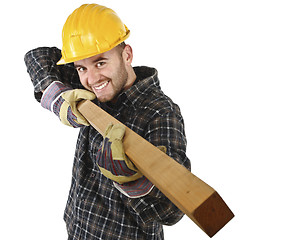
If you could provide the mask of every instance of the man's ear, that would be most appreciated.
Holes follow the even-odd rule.
[[[123,51],[122,56],[125,64],[126,63],[127,65],[131,65],[133,58],[133,53],[132,48],[131,46],[127,44],[124,48]]]

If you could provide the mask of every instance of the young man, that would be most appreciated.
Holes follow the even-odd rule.
[[[71,187],[64,217],[67,227],[69,239],[163,239],[163,224],[168,225],[176,224],[184,214],[164,196],[153,184],[138,171],[124,153],[122,145],[124,130],[120,125],[109,125],[105,139],[92,127],[87,122],[77,110],[76,105],[81,99],[89,99],[154,145],[163,149],[171,157],[186,167],[190,170],[190,162],[186,155],[186,141],[183,120],[178,106],[171,101],[162,91],[160,87],[156,69],[147,67],[131,67],[133,57],[132,48],[123,42],[129,37],[129,31],[112,9],[95,4],[86,4],[75,10],[68,18],[63,29],[63,42],[62,55],[60,49],[43,47],[31,50],[25,56],[25,62],[34,86],[35,96],[42,106],[55,113],[64,124],[80,128],[74,161]]]

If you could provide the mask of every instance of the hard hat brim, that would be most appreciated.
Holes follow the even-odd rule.
[[[57,65],[62,65],[70,63],[81,60],[97,55],[108,51],[119,45],[119,44],[123,42],[128,38],[130,34],[130,30],[126,29],[128,30],[125,36],[118,41],[107,49],[106,49],[103,51],[99,51],[97,50],[93,52],[86,54],[82,56],[79,56],[71,58],[64,58],[64,54],[63,53],[61,58],[57,63]]]

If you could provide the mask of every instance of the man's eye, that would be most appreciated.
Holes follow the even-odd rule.
[[[78,67],[75,69],[79,72],[84,72],[85,70],[85,68],[83,67]]]
[[[103,67],[101,66],[105,65],[105,62],[99,62],[96,64],[98,68]]]

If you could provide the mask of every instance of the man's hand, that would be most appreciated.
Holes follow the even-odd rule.
[[[104,176],[120,184],[128,182],[134,181],[142,177],[142,175],[125,154],[122,141],[125,133],[125,128],[123,125],[117,124],[116,125],[110,124],[107,128],[104,139],[102,148],[98,151],[97,163],[100,169]]]
[[[55,113],[59,117],[61,122],[64,124],[75,128],[84,126],[84,125],[88,126],[89,124],[85,118],[81,115],[77,109],[77,104],[82,100],[92,100],[96,98],[95,94],[89,91],[81,89],[72,89],[66,86],[63,83],[55,81],[44,91],[41,101],[41,105],[45,108]]]
[[[97,157],[97,164],[103,175],[112,180],[115,187],[122,193],[128,197],[132,198],[136,198],[141,197],[147,195],[151,191],[154,186],[134,165],[125,154],[123,146],[123,139],[125,132],[125,127],[119,123],[115,125],[111,124],[107,127],[102,147],[99,149]],[[158,148],[164,152],[166,152],[166,147],[162,146]]]

